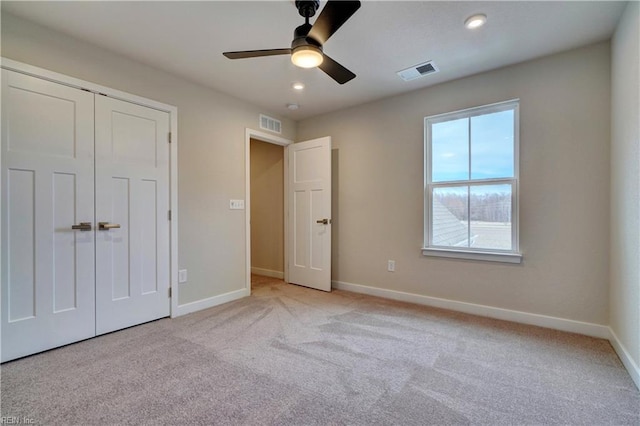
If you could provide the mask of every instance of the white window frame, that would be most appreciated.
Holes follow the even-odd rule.
[[[519,246],[519,98],[507,101],[441,114],[425,117],[424,152],[424,245],[421,252],[426,256],[431,256],[512,263],[521,263],[522,257]],[[445,181],[431,182],[431,128],[433,124],[464,118],[469,118],[480,115],[499,112],[508,110],[514,110],[514,176],[507,178],[472,179],[470,175],[468,180]],[[467,247],[456,248],[437,246],[432,245],[432,227],[431,216],[434,188],[458,186],[471,187],[487,184],[507,184],[512,186],[511,198],[512,214],[511,230],[512,234],[512,250],[504,250]]]

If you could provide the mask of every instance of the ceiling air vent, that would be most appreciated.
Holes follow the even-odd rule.
[[[396,73],[405,81],[409,81],[430,74],[438,72],[439,70],[435,64],[431,61],[427,61],[429,62],[422,63]]]
[[[266,115],[260,114],[260,128],[263,129],[280,134],[281,134],[281,121],[275,119]]]

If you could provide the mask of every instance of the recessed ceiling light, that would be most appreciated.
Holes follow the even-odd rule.
[[[482,26],[486,23],[487,19],[486,15],[482,14],[476,14],[466,19],[465,24],[466,28],[471,29],[473,29],[478,28]]]
[[[305,87],[303,83],[299,82],[295,82],[292,84],[292,88],[299,91],[303,90]]]
[[[285,106],[290,110],[295,110],[299,109],[299,105],[295,103],[289,103]]]

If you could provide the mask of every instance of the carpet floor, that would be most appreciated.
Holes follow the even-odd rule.
[[[292,285],[270,278],[254,276],[251,297],[174,319],[163,319],[4,364],[1,368],[1,416],[34,424],[57,425],[123,424],[248,425],[451,425],[456,424],[516,425],[565,424],[588,425],[640,425],[640,394],[609,343],[605,340],[377,298],[343,291],[325,293]]]

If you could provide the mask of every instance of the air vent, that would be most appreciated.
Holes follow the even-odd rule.
[[[422,63],[396,73],[405,81],[409,81],[430,74],[438,72],[439,70],[435,64],[431,61],[427,61],[429,62]]]
[[[263,129],[280,134],[281,134],[281,121],[275,119],[266,115],[260,114],[260,128]]]

